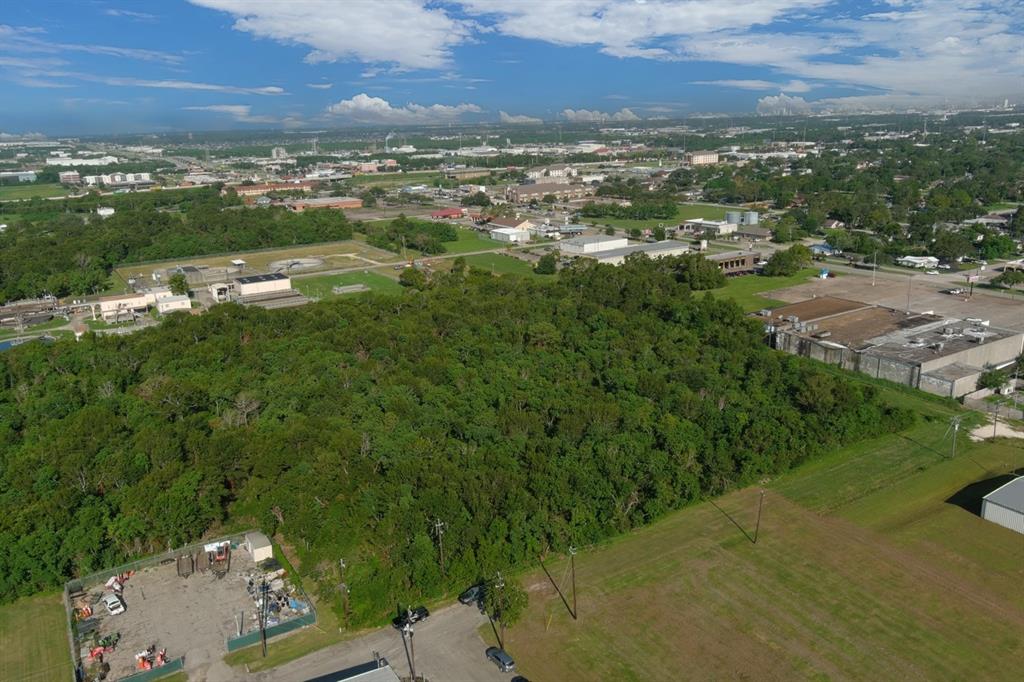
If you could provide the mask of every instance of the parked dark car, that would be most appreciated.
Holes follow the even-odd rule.
[[[392,619],[393,628],[401,629],[408,624],[414,624],[418,622],[426,620],[429,616],[429,610],[424,606],[420,606],[404,612]]]
[[[488,659],[494,662],[501,672],[511,672],[515,670],[515,666],[514,661],[510,655],[502,649],[497,647],[488,647],[485,652]]]
[[[465,605],[468,605],[479,602],[483,598],[484,590],[484,586],[481,584],[477,584],[470,587],[460,594],[458,598],[459,602]]]

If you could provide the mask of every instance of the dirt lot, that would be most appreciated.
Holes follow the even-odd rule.
[[[879,277],[873,287],[870,276],[842,274],[834,279],[820,280],[770,292],[770,298],[787,302],[797,302],[816,296],[834,296],[892,307],[901,310],[906,309],[909,289],[911,309],[917,312],[932,311],[937,314],[958,318],[975,317],[991,321],[991,325],[1024,331],[1024,299],[1018,300],[992,295],[976,288],[973,297],[966,301],[964,296],[954,296],[941,292],[951,284],[925,276],[915,276],[908,288],[908,277]]]
[[[223,579],[217,579],[212,572],[195,573],[188,578],[179,578],[174,563],[150,568],[136,573],[125,583],[123,597],[127,608],[124,613],[114,616],[103,614],[99,630],[103,636],[120,631],[121,639],[115,651],[105,656],[114,679],[136,672],[135,654],[155,645],[158,650],[166,648],[169,660],[185,655],[187,673],[192,680],[233,680],[233,673],[221,660],[226,651],[226,639],[236,634],[238,614],[244,613],[247,632],[250,628],[255,605],[247,593],[245,573],[256,567],[245,550],[232,551],[231,569]]]

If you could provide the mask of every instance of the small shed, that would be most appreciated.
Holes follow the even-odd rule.
[[[1018,533],[1024,534],[1024,475],[1012,480],[983,497],[981,514],[984,519],[1005,527]]]
[[[268,537],[263,532],[252,532],[246,534],[245,538],[246,542],[246,547],[256,564],[273,557],[272,545]]]

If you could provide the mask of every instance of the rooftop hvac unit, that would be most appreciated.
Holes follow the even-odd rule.
[[[957,328],[949,326],[943,328],[942,334],[946,336],[955,336],[958,332]]]
[[[937,352],[942,352],[944,348],[944,342],[939,342],[931,345],[931,349],[932,348]]]

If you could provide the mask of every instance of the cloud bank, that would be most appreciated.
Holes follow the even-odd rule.
[[[357,123],[406,124],[423,124],[453,122],[459,120],[462,115],[468,113],[481,113],[482,109],[477,104],[465,103],[454,105],[435,104],[426,106],[409,102],[406,106],[394,106],[383,98],[369,96],[365,93],[360,93],[349,99],[342,100],[326,108],[329,114]]]

